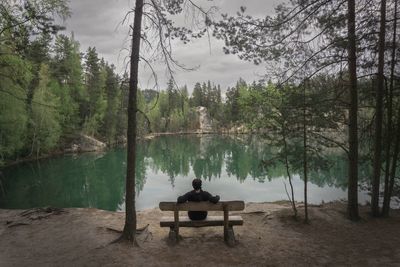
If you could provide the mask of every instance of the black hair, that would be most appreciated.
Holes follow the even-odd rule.
[[[196,178],[196,180],[195,178],[192,182],[192,185],[195,190],[197,190],[201,189],[202,183],[202,181],[201,180]]]

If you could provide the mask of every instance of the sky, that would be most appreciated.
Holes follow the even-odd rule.
[[[70,0],[69,4],[72,14],[64,23],[66,30],[65,34],[73,33],[76,40],[80,43],[81,51],[85,52],[89,46],[95,46],[97,51],[106,61],[115,65],[118,73],[122,74],[127,66],[128,51],[130,42],[128,34],[129,24],[120,25],[127,12],[131,10],[134,5],[134,0]],[[225,55],[222,50],[223,41],[211,37],[209,46],[209,40],[204,38],[185,44],[178,42],[174,43],[173,50],[174,57],[182,64],[189,68],[198,67],[193,71],[176,71],[174,76],[178,86],[187,85],[189,92],[191,92],[196,82],[205,82],[209,79],[212,83],[220,84],[223,91],[228,87],[234,86],[240,77],[249,82],[260,79],[264,72],[265,65],[258,66],[241,60],[236,55]],[[275,6],[282,0],[215,0],[211,2],[220,9],[215,15],[216,20],[220,18],[219,13],[235,14],[241,6],[246,6],[246,13],[261,17],[273,13]],[[153,88],[155,82],[151,78],[151,71],[143,62],[139,71],[139,88]],[[164,64],[155,61],[152,65],[156,72],[160,88],[165,89],[169,77]],[[201,0],[193,0],[197,5],[207,5],[211,1]],[[133,22],[133,15],[127,21]]]

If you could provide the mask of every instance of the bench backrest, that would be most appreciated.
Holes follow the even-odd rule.
[[[159,205],[160,210],[165,211],[222,211],[226,210],[231,211],[240,211],[244,210],[245,206],[244,201],[222,201],[215,204],[210,202],[205,201],[203,202],[188,202],[184,203],[168,202],[160,202]]]

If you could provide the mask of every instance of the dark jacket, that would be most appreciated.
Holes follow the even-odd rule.
[[[209,193],[200,189],[200,192],[197,192],[194,190],[191,191],[182,196],[179,196],[177,200],[178,203],[184,203],[188,201],[194,202],[209,201],[213,203],[218,203],[218,202],[220,198],[218,195],[214,196],[213,196]],[[188,215],[191,220],[204,220],[207,216],[207,211],[188,211]]]

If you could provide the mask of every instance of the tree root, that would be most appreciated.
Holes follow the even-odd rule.
[[[37,219],[46,218],[50,216],[51,215],[58,215],[64,212],[66,212],[65,210],[61,208],[45,207],[43,208],[35,208],[26,210],[20,213],[20,215],[24,217],[28,217],[30,219]],[[46,215],[41,215],[30,217],[28,216],[35,213],[46,213]]]
[[[49,217],[52,215],[58,215],[66,211],[60,208],[46,207],[44,208],[35,208],[29,209],[24,211],[19,214],[22,219],[14,221],[7,221],[6,224],[7,224],[9,228],[17,226],[26,225],[30,225],[31,221],[44,219]]]
[[[141,243],[143,243],[148,240],[151,235],[152,238],[152,233],[148,230],[149,224],[146,225],[146,226],[136,229],[136,232],[135,236],[129,237],[125,236],[123,230],[116,229],[108,227],[106,227],[107,230],[115,232],[121,234],[118,238],[110,242],[110,244],[113,244],[122,242],[126,242],[126,241],[133,245],[137,247],[140,247],[140,242]]]
[[[124,231],[121,230],[108,227],[106,227],[106,230],[112,231],[117,233],[121,233],[120,234]]]
[[[245,212],[235,213],[238,214],[264,214],[268,212],[264,211],[251,211],[249,212]]]
[[[147,231],[147,230],[149,226],[149,224],[146,225],[146,226],[136,229],[136,234],[140,234],[145,231]],[[119,233],[121,233],[124,231],[122,230],[121,230],[109,227],[106,227],[107,230],[112,231]]]
[[[30,225],[30,223],[26,222],[7,222],[8,226],[8,228],[10,228],[23,225]]]

